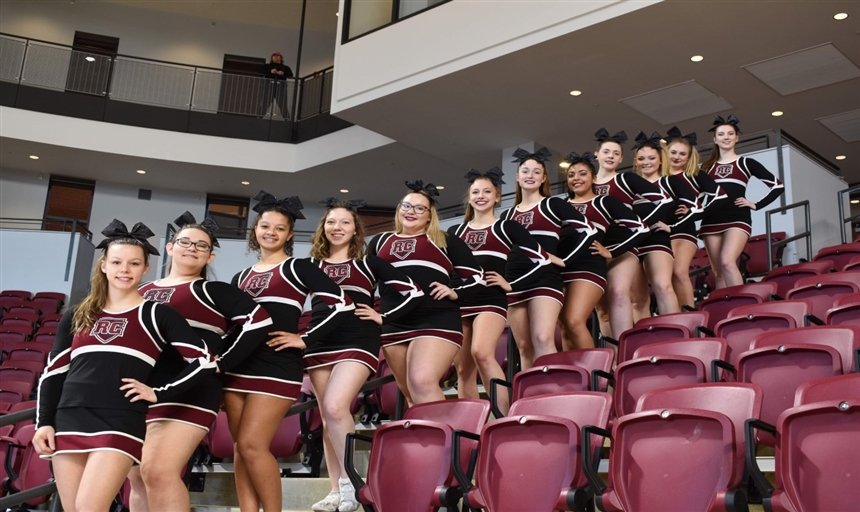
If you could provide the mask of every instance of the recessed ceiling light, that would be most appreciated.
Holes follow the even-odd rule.
[[[36,155],[30,155],[29,158],[34,160],[38,160],[40,157]]]
[[[849,17],[847,13],[838,13],[833,16],[833,18],[836,20],[843,20]]]
[[[856,204],[860,203],[860,199],[853,199],[849,201],[852,204]]]
[[[445,186],[442,186],[440,185],[436,187],[437,189],[441,190],[445,189]]]
[[[572,96],[579,96],[583,93],[581,91],[577,90],[573,90],[568,93]]]
[[[241,184],[244,185],[250,185],[250,182],[248,181],[241,181]]]
[[[84,59],[88,62],[95,62],[96,59],[92,56],[88,56]]]
[[[339,12],[336,12],[335,16],[336,14],[336,17],[339,17]]]
[[[834,158],[837,160],[845,160],[847,158],[846,155],[838,155]]]
[[[340,189],[340,192],[343,193],[347,193],[350,191],[347,189]]]
[[[704,57],[700,55],[695,55],[690,58],[690,60],[693,62],[699,62],[703,61]]]
[[[775,117],[779,117],[783,115],[785,113],[782,111],[777,110],[772,112],[771,115]]]
[[[136,170],[136,173],[141,174],[141,175],[146,174],[146,171],[141,169]]]
[[[570,167],[570,163],[566,161],[563,161],[559,163],[559,167],[563,169],[566,169]]]

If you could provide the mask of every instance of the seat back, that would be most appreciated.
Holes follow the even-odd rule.
[[[742,475],[735,475],[734,454],[734,428],[730,419],[718,412],[697,409],[667,408],[634,413],[617,419],[613,427],[613,443],[609,469],[610,494],[626,510],[681,511],[722,509],[716,502],[720,492],[737,485]]]
[[[860,255],[854,256],[848,261],[848,263],[843,266],[842,271],[853,271],[860,270]]]
[[[593,348],[591,349],[577,349],[564,351],[545,355],[537,358],[534,363],[534,366],[550,365],[571,365],[580,367],[586,369],[589,373],[594,370],[601,370],[606,372],[610,372],[615,359],[615,351],[610,348]],[[601,377],[597,387],[602,390],[606,389],[608,383]]]
[[[717,336],[725,338],[728,344],[727,359],[731,364],[735,364],[740,354],[748,350],[753,339],[758,335],[764,332],[794,328],[803,325],[804,316],[812,312],[812,303],[807,300],[795,300],[791,301],[774,301],[736,308],[731,310],[727,318],[717,323],[715,330]]]
[[[521,371],[515,375],[512,385],[511,403],[525,397],[571,391],[589,391],[589,372],[583,368],[571,365],[544,365],[539,367],[535,366],[527,370]]]
[[[813,305],[813,314],[822,319],[826,317],[826,313],[833,305],[835,297],[846,294],[860,292],[860,271],[840,272],[808,277],[798,280],[793,289],[788,292],[786,298],[791,300],[798,299],[809,299]]]
[[[52,314],[58,312],[61,306],[62,302],[52,297],[44,297],[46,296],[39,297],[37,293],[37,296],[32,299],[31,302],[36,305],[43,315]]]
[[[639,398],[646,392],[658,389],[663,389],[683,385],[697,384],[706,382],[705,364],[696,357],[673,355],[668,356],[658,355],[653,355],[647,358],[632,359],[618,365],[615,372],[614,410],[617,417],[634,412]]]
[[[24,300],[29,300],[32,294],[28,291],[22,290],[0,290],[0,296],[6,296],[20,298]]]
[[[647,358],[654,356],[685,356],[697,358],[704,364],[706,380],[709,382],[713,380],[711,362],[716,359],[725,360],[727,351],[727,342],[721,338],[691,338],[657,343],[640,347],[634,354],[634,359]]]
[[[703,311],[693,311],[691,312],[676,313],[644,318],[638,321],[633,328],[623,333],[619,338],[618,361],[619,363],[629,360],[638,348],[645,345],[675,339],[683,339],[695,337],[698,326],[707,326],[709,314]]]
[[[760,282],[722,288],[712,291],[709,297],[699,304],[699,310],[709,312],[708,328],[714,330],[717,323],[726,318],[731,310],[735,308],[769,301],[772,295],[777,293],[777,283]]]
[[[746,269],[749,274],[753,276],[763,275],[768,273],[768,265],[767,234],[752,236],[745,245],[744,252],[750,257],[746,262]],[[785,246],[772,247],[770,256],[773,268],[777,266],[781,263],[783,251]],[[776,232],[771,234],[771,240],[775,242],[783,240],[787,237],[785,232]]]
[[[232,437],[229,428],[226,412],[222,410],[219,411],[213,424],[212,424],[208,435],[210,452],[214,457],[221,458],[230,458],[234,456],[234,449]]]
[[[857,469],[860,452],[860,398],[846,398],[811,404],[793,408],[787,411],[778,419],[777,428],[781,435],[781,441],[775,455],[776,463],[775,473],[778,488],[784,489],[785,495],[798,511],[842,511],[857,510],[860,479]]]
[[[19,357],[14,359],[10,356],[10,358],[4,361],[0,366],[0,368],[14,368],[31,370],[37,377],[41,374],[44,369],[45,365],[41,359],[37,360],[28,359]],[[41,354],[40,352],[28,351],[21,351],[20,348],[12,351],[11,355],[15,356],[23,352],[26,354]]]
[[[754,339],[751,348],[758,348],[768,346],[777,346],[791,344],[819,344],[832,347],[840,354],[843,373],[848,373],[859,370],[855,367],[854,355],[856,350],[860,349],[860,327],[844,325],[842,326],[815,326],[783,332],[762,334]]]
[[[841,399],[860,399],[860,373],[853,373],[812,380],[804,383],[799,387],[795,396],[794,406],[799,406],[817,402]]]
[[[11,392],[20,395],[21,399],[11,403],[15,403],[28,400],[32,390],[32,386],[28,382],[3,378],[4,379],[0,379],[0,387],[4,391]]]
[[[821,260],[823,261],[804,262],[775,268],[768,273],[762,280],[762,282],[775,282],[777,285],[777,294],[782,297],[786,297],[789,290],[793,288],[796,282],[801,278],[823,274],[829,272],[833,267],[833,261]]]
[[[21,465],[18,477],[13,483],[16,488],[20,490],[30,489],[49,482],[53,477],[48,460],[40,458],[31,441],[35,430],[35,426],[31,424],[23,427],[18,431],[19,438],[29,437],[30,441],[26,442],[26,447],[22,456]],[[45,502],[50,498],[50,494],[32,499],[25,503],[31,506],[36,506]]]
[[[392,382],[374,389],[372,393],[373,398],[381,413],[393,418],[396,411],[398,389],[396,382]],[[381,358],[378,366],[377,376],[382,377],[393,374],[387,362]]]
[[[854,257],[860,255],[860,243],[848,243],[822,248],[813,259],[813,261],[832,261],[836,271],[840,271]]]
[[[31,390],[35,386],[36,380],[36,373],[29,369],[21,368],[8,367],[4,368],[0,368],[0,381],[3,385],[8,387],[12,381],[17,381],[26,383]]]
[[[824,318],[826,324],[833,325],[842,325],[846,324],[860,326],[860,293],[849,293],[835,298],[833,307],[828,310]]]
[[[42,350],[34,349],[28,346],[31,343],[24,342],[25,346],[18,345],[9,352],[8,361],[24,361],[22,360],[30,361],[41,362],[43,368],[46,361],[49,353]],[[42,367],[38,370],[41,372]]]

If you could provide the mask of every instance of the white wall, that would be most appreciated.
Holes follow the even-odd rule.
[[[72,4],[68,1],[0,1],[0,32],[68,45],[72,44],[75,30],[120,38],[119,53],[129,55],[194,65],[221,68],[224,54],[254,56],[268,59],[272,52],[277,50],[283,54],[286,64],[296,71],[295,62],[298,40],[298,30],[245,24],[218,20],[215,27],[211,26],[212,19],[137,8],[112,2],[80,1]],[[305,75],[332,65],[335,45],[335,33],[306,31],[303,49],[301,74]]]
[[[454,0],[360,38],[336,47],[332,112],[336,113],[366,102],[469,67],[651,5],[662,0],[623,0],[542,2],[514,0],[497,0],[493,2]],[[338,31],[342,28],[343,17],[340,17]],[[341,13],[345,9],[341,1]]]
[[[49,181],[48,176],[37,173],[0,169],[0,218],[43,219]],[[0,221],[0,227],[4,228],[33,229],[40,229],[41,226],[28,223],[5,221]]]

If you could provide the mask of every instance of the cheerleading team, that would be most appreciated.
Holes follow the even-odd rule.
[[[350,405],[367,378],[376,371],[380,346],[380,325],[398,321],[411,313],[419,303],[423,293],[409,277],[378,257],[366,254],[365,230],[356,209],[365,206],[363,201],[340,201],[334,198],[329,198],[322,202],[328,207],[312,238],[311,260],[351,299],[356,308],[355,315],[346,317],[337,330],[308,344],[304,357],[304,364],[309,374],[322,415],[326,464],[332,489],[327,496],[312,506],[314,512],[350,512],[358,509],[355,491],[343,466],[346,434],[354,432],[354,419],[350,411]],[[373,309],[374,292],[378,287],[381,295],[391,297],[381,315]]]
[[[214,220],[208,218],[198,223],[188,211],[173,222],[179,227],[166,247],[167,254],[171,259],[169,275],[164,279],[144,284],[139,290],[144,299],[167,305],[179,312],[205,342],[217,361],[219,372],[228,371],[252,352],[266,339],[272,322],[266,310],[237,288],[227,283],[206,280],[207,267],[215,258],[214,249],[220,245],[214,234],[218,227]],[[189,495],[182,478],[183,469],[215,419],[222,403],[221,376],[208,375],[197,385],[168,402],[151,404],[146,417],[147,427],[141,466],[132,468],[129,474],[131,485],[130,506],[131,512],[185,510],[190,508]],[[159,360],[150,377],[149,384],[156,386],[164,385],[181,370],[184,363],[176,351],[166,351]],[[227,335],[235,326],[235,332]]]
[[[655,208],[641,219],[652,230],[668,229],[661,220],[671,208],[671,198],[665,197],[660,188],[632,172],[618,173],[617,168],[623,160],[623,145],[629,139],[624,131],[611,135],[603,128],[594,134],[598,142],[597,150],[598,172],[595,188],[597,194],[613,197],[632,209],[634,204],[651,203]],[[607,335],[610,331],[616,338],[634,325],[634,304],[631,298],[631,286],[641,273],[637,249],[613,258],[608,267],[607,292],[598,304],[598,313],[601,324],[601,332]],[[639,311],[647,310],[640,302],[647,300],[647,295],[636,304]]]
[[[299,395],[303,376],[302,350],[309,345],[314,345],[337,329],[344,320],[354,314],[355,307],[344,291],[330,280],[326,274],[308,260],[292,258],[294,226],[297,219],[303,219],[302,205],[297,196],[279,200],[262,190],[254,199],[260,202],[252,208],[258,213],[249,236],[249,249],[260,252],[258,263],[238,273],[232,282],[263,307],[272,319],[270,338],[236,367],[225,373],[224,404],[234,445],[234,471],[240,508],[243,512],[258,511],[262,505],[263,512],[281,511],[282,493],[279,467],[270,449],[270,444],[290,407]],[[306,334],[298,335],[298,323],[306,298],[312,294],[313,315]]]
[[[661,208],[664,212],[662,220],[652,225],[651,234],[638,246],[638,255],[646,274],[640,272],[633,289],[634,303],[650,304],[649,282],[657,301],[659,314],[676,313],[681,310],[672,282],[674,263],[670,234],[672,225],[676,223],[675,208],[671,197],[661,185],[660,180],[668,160],[662,141],[662,136],[657,132],[653,132],[650,137],[641,131],[637,134],[633,148],[634,172],[658,188],[663,196],[669,199],[669,208]],[[643,202],[633,204],[633,211],[642,218],[648,217],[652,210],[659,208],[653,202]],[[634,319],[637,320],[651,315],[650,307],[645,307],[644,310],[634,311]],[[692,196],[692,192],[687,190],[687,195]]]
[[[551,195],[546,163],[552,156],[547,148],[541,148],[535,154],[519,148],[513,154],[517,166],[515,206],[502,213],[500,217],[505,220],[514,220],[522,225],[551,257],[553,264],[522,285],[522,291],[513,291],[508,294],[508,321],[518,346],[523,370],[533,366],[534,360],[543,355],[556,352],[555,331],[564,300],[562,279],[560,269],[575,262],[581,255],[589,252],[591,244],[597,232],[580,213],[563,199]],[[511,281],[531,270],[532,263],[520,255],[512,255],[506,268],[506,280]],[[561,245],[563,227],[565,240]]]
[[[697,137],[695,132],[683,135],[679,129],[673,126],[667,133],[666,142],[666,151],[668,158],[668,165],[663,166],[663,176],[660,181],[662,188],[675,199],[677,221],[672,227],[671,237],[672,249],[674,256],[673,285],[680,306],[695,307],[695,297],[692,284],[689,276],[690,266],[698,247],[698,241],[695,223],[701,216],[704,209],[717,207],[726,197],[725,193],[706,172],[699,172],[699,155],[696,147]],[[687,192],[688,189],[693,192],[693,200]]]
[[[115,219],[102,233],[106,238],[95,247],[103,250],[93,272],[90,292],[78,306],[67,311],[60,322],[48,363],[39,383],[36,429],[32,442],[38,454],[51,458],[58,491],[65,511],[108,510],[132,466],[140,463],[146,431],[147,403],[163,403],[190,389],[215,370],[215,363],[205,344],[178,312],[167,306],[143,299],[137,289],[148,268],[148,257],[159,252],[146,240],[154,233],[139,222],[130,232],[123,223]],[[157,360],[171,345],[186,362],[172,378],[155,389],[144,384]]]
[[[484,173],[471,169],[465,177],[469,184],[464,222],[449,228],[448,233],[461,239],[470,248],[483,271],[487,286],[476,296],[459,301],[462,319],[463,345],[454,360],[458,376],[458,397],[463,398],[479,398],[476,377],[479,372],[484,385],[488,385],[491,379],[496,378],[504,380],[505,376],[495,356],[496,346],[506,326],[507,308],[507,293],[519,289],[519,285],[551,263],[548,254],[518,222],[497,219],[494,208],[501,200],[502,171],[497,166]],[[532,269],[508,283],[505,277],[506,263],[511,252],[515,246],[532,262]],[[501,393],[498,403],[500,410],[507,414],[509,400],[506,394]]]
[[[566,267],[562,274],[565,285],[565,296],[561,319],[563,330],[563,346],[565,350],[594,348],[594,341],[587,325],[587,320],[603,295],[607,284],[607,269],[609,262],[633,250],[649,233],[649,229],[634,212],[612,196],[596,194],[594,183],[597,175],[596,157],[590,152],[579,154],[571,152],[565,159],[567,163],[567,180],[568,202],[597,229],[598,233],[589,254],[583,254],[573,264]]]
[[[425,294],[412,314],[395,322],[384,322],[381,327],[381,340],[386,359],[407,402],[411,405],[444,399],[439,383],[460,348],[463,338],[458,300],[467,299],[484,287],[483,273],[467,245],[455,236],[450,236],[440,228],[436,202],[439,192],[433,184],[418,180],[406,182],[409,192],[399,202],[395,216],[395,231],[376,235],[369,244],[368,253],[391,264],[414,281]],[[395,308],[389,293],[381,295],[381,309],[388,312]],[[454,272],[459,278],[458,284],[452,283],[451,276]]]
[[[709,131],[714,132],[714,149],[702,167],[725,192],[729,198],[718,207],[709,209],[703,215],[699,233],[706,247],[718,288],[744,284],[737,262],[751,234],[751,211],[765,207],[778,198],[784,191],[783,184],[757,160],[734,153],[740,131],[738,127],[739,121],[733,114],[725,120],[718,115]],[[747,185],[752,177],[757,178],[770,189],[765,197],[754,203],[745,197]]]

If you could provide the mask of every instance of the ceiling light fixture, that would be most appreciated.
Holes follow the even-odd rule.
[[[840,20],[840,21],[845,19],[848,18],[848,14],[846,13],[838,13],[833,16],[833,18],[836,20]]]
[[[29,158],[34,160],[38,160],[40,157],[36,155],[30,155]]]
[[[775,117],[779,117],[783,115],[785,113],[782,111],[777,110],[772,112],[771,115]]]
[[[445,189],[445,186],[442,186],[440,185],[436,187],[437,189],[441,190]]]
[[[837,160],[845,160],[847,158],[846,155],[838,155],[834,158]]]
[[[343,193],[347,193],[350,191],[347,189],[340,189],[340,192]]]
[[[96,59],[92,56],[88,56],[84,59],[88,62],[95,62]]]
[[[559,163],[559,167],[563,169],[565,169],[569,168],[571,164],[569,162],[565,161]]]
[[[141,174],[141,175],[146,174],[146,171],[141,169],[136,170],[136,173]]]
[[[853,199],[849,201],[852,204],[856,204],[860,203],[860,199]]]
[[[583,93],[581,91],[577,90],[573,90],[568,93],[572,96],[579,96]]]
[[[690,60],[693,62],[699,62],[703,61],[704,57],[700,55],[695,55],[690,58]]]
[[[245,186],[250,185],[250,182],[248,181],[241,181],[240,183]]]
[[[335,13],[336,17],[339,17],[339,12],[337,12]]]

